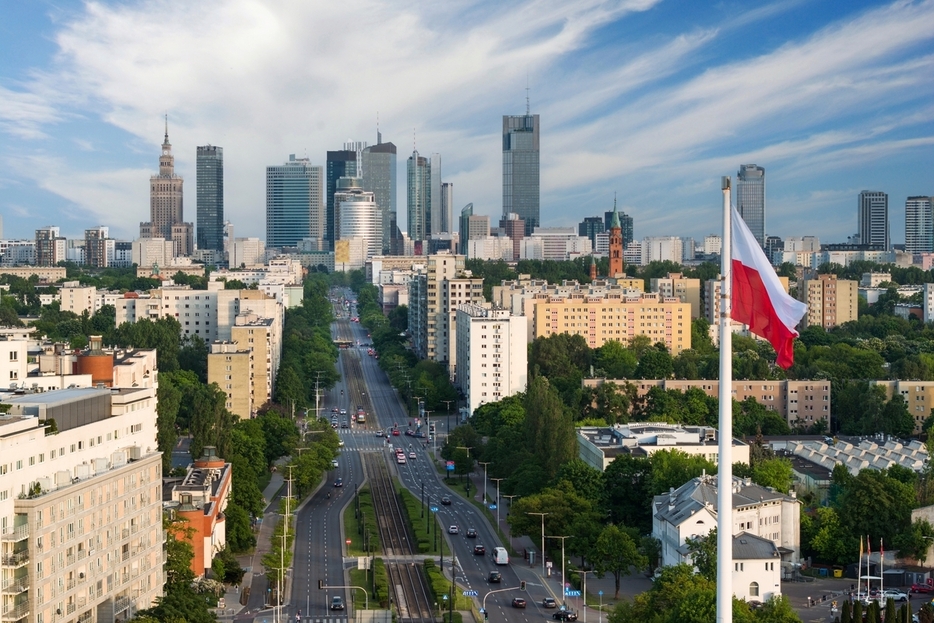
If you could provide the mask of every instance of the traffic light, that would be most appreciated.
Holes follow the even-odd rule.
[[[318,586],[319,590],[322,590],[324,588],[323,584],[323,580],[319,579],[318,582]]]
[[[485,621],[488,620],[488,613],[485,609],[484,611],[484,619]]]
[[[526,581],[522,580],[524,581],[520,581],[520,590],[526,590]]]

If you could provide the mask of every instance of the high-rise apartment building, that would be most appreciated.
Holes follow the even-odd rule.
[[[735,201],[737,209],[741,216],[760,246],[764,246],[766,230],[765,172],[764,168],[754,164],[745,164],[740,166],[737,177]]]
[[[162,238],[176,242],[176,255],[191,256],[193,249],[193,242],[190,231],[194,229],[193,224],[184,222],[183,203],[183,179],[174,173],[174,158],[169,140],[166,121],[165,134],[159,164],[159,174],[150,178],[150,222],[140,223],[140,238]]]
[[[860,244],[880,248],[887,251],[890,247],[888,208],[888,196],[885,192],[864,190],[860,192],[858,203],[858,228]]]
[[[932,198],[928,196],[913,196],[907,198],[905,210],[905,231],[906,238],[905,251],[909,253],[925,253],[934,251],[934,209],[932,209]]]
[[[303,238],[322,240],[325,234],[324,172],[322,166],[312,166],[308,158],[297,158],[292,154],[287,162],[280,166],[266,167],[266,246],[271,247],[295,246]]]
[[[419,155],[417,151],[413,151],[407,162],[407,205],[408,227],[407,232],[409,239],[415,241],[426,240],[430,234],[432,171],[429,160]]]
[[[802,329],[815,325],[828,329],[857,319],[858,299],[857,287],[859,282],[852,280],[838,280],[836,275],[828,274],[821,274],[811,277],[806,277],[799,282],[797,291],[799,300],[807,304],[807,312],[801,322]]]
[[[49,226],[36,230],[35,236],[35,244],[36,266],[55,266],[61,261],[66,260],[66,238],[61,236],[59,227]]]
[[[115,245],[115,240],[109,238],[109,228],[102,226],[85,230],[85,264],[88,266],[101,268],[110,266],[114,257]]]
[[[530,115],[527,107],[526,114],[517,116],[503,115],[503,218],[515,213],[524,221],[525,228],[524,235],[529,236],[540,223],[540,122],[539,115]]]
[[[471,413],[482,404],[496,401],[526,390],[528,375],[528,326],[524,317],[511,315],[509,311],[476,304],[464,304],[457,308],[456,369],[456,384],[467,400],[467,407]]]
[[[325,188],[326,210],[326,229],[324,239],[327,244],[326,249],[334,250],[335,232],[337,224],[334,211],[335,207],[334,200],[334,194],[337,189],[337,181],[342,177],[355,177],[359,174],[357,170],[358,158],[356,150],[345,149],[336,151],[328,151],[326,159],[326,183]],[[271,246],[267,239],[267,246]]]
[[[374,194],[375,201],[381,212],[382,248],[382,253],[391,253],[393,233],[392,228],[396,221],[397,203],[397,183],[396,179],[397,149],[393,143],[381,143],[381,133],[377,132],[377,144],[368,147],[363,150],[361,161],[362,163],[363,189]]]
[[[196,198],[197,240],[197,248],[202,250],[224,251],[224,205],[223,148],[209,145],[197,147],[196,160],[196,178],[197,194]]]
[[[591,243],[596,246],[596,235],[606,231],[604,221],[601,217],[585,217],[583,221],[578,224],[578,234],[591,240]]]
[[[650,283],[650,291],[659,293],[664,298],[675,298],[691,306],[691,314],[692,320],[700,317],[702,311],[701,306],[702,296],[700,278],[686,278],[680,273],[669,273],[665,278],[651,278]]]
[[[210,344],[210,352],[207,357],[207,380],[209,384],[216,383],[226,396],[225,408],[233,414],[242,419],[250,419],[254,414],[253,391],[253,362],[254,354],[247,344],[216,341]]]
[[[336,222],[335,241],[362,238],[365,242],[365,259],[382,254],[382,214],[375,200],[374,193],[363,190],[361,178],[345,177],[338,180],[334,197]]]

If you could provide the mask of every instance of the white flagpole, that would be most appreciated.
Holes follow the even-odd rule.
[[[719,440],[717,523],[717,623],[732,623],[732,428],[732,330],[730,316],[731,308],[732,262],[731,253],[731,195],[730,178],[724,175],[721,186],[723,195],[723,233],[721,249],[721,278],[719,334],[720,344],[719,381]]]

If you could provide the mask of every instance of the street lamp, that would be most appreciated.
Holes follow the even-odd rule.
[[[493,478],[489,479],[496,482],[496,486],[497,490],[496,494],[497,528],[501,527],[500,526],[499,498],[500,482],[506,478],[499,477],[501,478]]]
[[[484,470],[484,481],[483,500],[484,505],[487,499],[487,466],[493,463],[488,461],[484,462],[478,461],[478,464],[482,465]]]
[[[544,532],[544,517],[551,513],[539,512],[526,512],[526,514],[533,515],[537,515],[541,517],[541,550],[540,555],[542,559],[542,575],[543,579],[546,574],[545,565],[545,557],[544,553],[545,549],[544,542],[545,537]]]
[[[562,602],[566,607],[566,600],[567,586],[565,572],[565,540],[571,536],[549,536],[546,538],[557,539],[561,539],[562,557],[561,573],[562,595]]]

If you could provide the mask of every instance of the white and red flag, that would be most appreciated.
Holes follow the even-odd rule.
[[[786,293],[775,271],[763,251],[736,209],[731,207],[732,265],[731,319],[748,325],[751,332],[769,341],[777,353],[776,364],[786,369],[793,364],[793,339],[799,335],[795,327],[806,312],[807,306]]]

